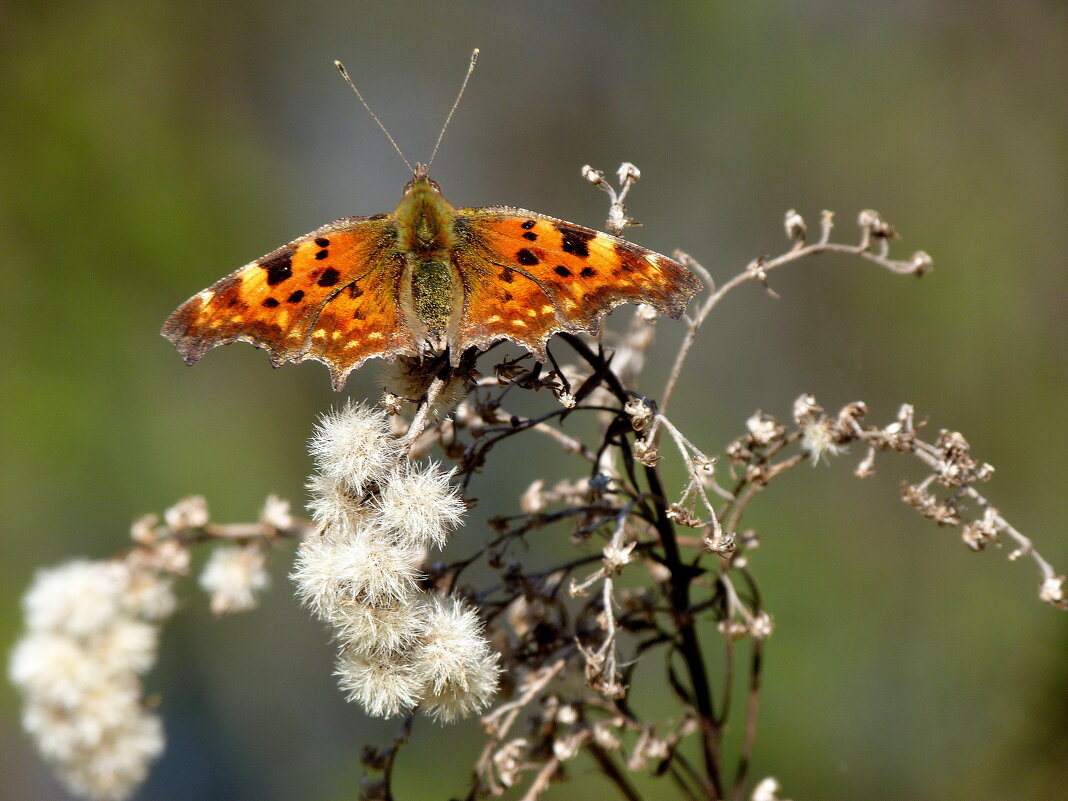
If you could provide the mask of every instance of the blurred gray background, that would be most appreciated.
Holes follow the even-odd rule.
[[[1068,7],[1059,2],[750,2],[12,3],[0,4],[0,268],[6,301],[2,334],[0,640],[6,652],[20,631],[18,601],[35,568],[79,555],[105,557],[124,547],[130,520],[193,492],[206,494],[217,521],[251,520],[268,491],[301,502],[309,461],[303,445],[317,414],[339,400],[316,362],[272,371],[264,354],[244,345],[213,352],[189,370],[157,330],[183,299],[260,254],[337,217],[391,211],[409,174],[331,65],[341,58],[412,161],[426,159],[475,45],[482,59],[433,169],[454,205],[518,205],[600,228],[606,197],[580,180],[579,167],[634,161],[644,173],[628,208],[645,226],[627,235],[656,251],[688,250],[722,282],[757,256],[783,252],[782,213],[796,207],[814,228],[823,207],[838,211],[837,237],[852,241],[857,211],[876,208],[903,233],[897,253],[928,250],[936,270],[919,282],[853,260],[825,258],[772,275],[778,301],[749,286],[724,303],[702,333],[673,406],[673,417],[701,447],[718,452],[757,407],[785,419],[796,395],[812,391],[829,409],[863,398],[874,421],[889,421],[901,401],[913,402],[932,430],[958,428],[998,471],[987,492],[1063,571],[1068,562],[1065,455],[1068,450],[1068,233]],[[853,479],[855,452],[827,467],[799,470],[761,496],[748,519],[764,541],[751,560],[779,629],[769,643],[754,776],[777,775],[791,799],[1054,799],[1068,787],[1068,621],[1037,601],[1037,570],[1000,552],[974,553],[897,501],[899,479],[918,476],[917,465],[884,457],[873,480]],[[149,684],[160,696],[170,745],[139,799],[344,799],[356,797],[361,744],[388,741],[395,724],[370,721],[335,690],[326,635],[291,599],[285,548],[277,553],[275,587],[256,613],[215,621],[190,581]],[[443,730],[421,719],[398,767],[398,799],[462,795],[479,740],[477,722]],[[486,535],[485,516],[508,507],[534,476],[580,474],[582,465],[511,448],[475,488],[482,501],[456,545],[472,547]],[[20,731],[14,690],[0,684],[0,797],[65,798]],[[577,762],[548,798],[597,797],[604,791],[591,765]],[[643,391],[657,393],[682,328],[664,321]],[[350,378],[347,395],[378,398],[377,365]],[[547,553],[565,546],[566,532],[543,536]]]

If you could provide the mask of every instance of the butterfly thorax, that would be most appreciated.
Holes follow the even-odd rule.
[[[396,246],[405,263],[401,289],[402,306],[409,324],[424,348],[443,351],[458,323],[457,312],[462,306],[462,283],[452,260],[454,241],[453,227],[455,211],[431,180],[417,177],[407,186],[405,195],[394,213],[398,234]]]

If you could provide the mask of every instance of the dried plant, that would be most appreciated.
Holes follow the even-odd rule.
[[[214,548],[199,578],[216,615],[250,610],[267,586],[266,562],[286,540],[299,540],[292,576],[299,598],[330,630],[336,644],[340,690],[374,716],[401,716],[401,730],[389,747],[367,749],[363,798],[392,799],[393,767],[420,711],[445,724],[480,712],[487,737],[465,797],[482,800],[522,786],[524,799],[536,799],[578,754],[586,753],[622,798],[639,799],[629,774],[648,771],[673,785],[679,798],[776,800],[778,782],[748,775],[760,699],[762,652],[774,626],[746,557],[758,534],[742,526],[745,513],[764,488],[801,464],[839,457],[854,443],[863,453],[854,474],[866,479],[892,454],[920,461],[927,477],[900,485],[903,501],[940,526],[957,528],[966,546],[976,551],[1008,542],[1011,559],[1026,558],[1039,569],[1039,599],[1064,609],[1064,580],[980,490],[994,469],[973,456],[964,436],[948,429],[927,436],[909,404],[885,424],[869,423],[859,400],[828,414],[810,394],[796,399],[789,421],[756,411],[727,443],[695,441],[666,414],[702,324],[729,293],[748,281],[768,287],[771,272],[827,252],[845,253],[900,275],[923,275],[932,263],[923,251],[903,260],[889,257],[894,231],[875,211],[861,211],[856,244],[832,243],[833,215],[824,211],[814,242],[801,215],[791,210],[784,218],[790,249],[775,258],[757,259],[720,287],[693,257],[677,255],[705,281],[707,293],[697,299],[665,387],[652,398],[635,391],[656,329],[656,312],[639,306],[624,330],[593,338],[561,333],[546,365],[471,350],[452,368],[447,359],[399,360],[388,368],[381,408],[351,402],[323,416],[309,444],[316,468],[309,481],[311,520],[293,517],[286,502],[270,497],[257,523],[225,526],[212,523],[202,498],[185,499],[159,518],[137,520],[131,550],[108,562],[73,562],[40,573],[25,598],[26,633],[11,656],[10,675],[25,697],[24,726],[73,792],[94,799],[120,799],[136,790],[163,746],[159,718],[141,696],[140,677],[152,666],[161,625],[174,610],[173,580],[187,576],[194,547]],[[518,436],[540,436],[588,463],[584,473],[552,485],[533,475],[513,514],[489,520],[488,532],[464,500],[471,480],[479,472],[522,469],[494,451],[499,442]],[[629,694],[637,661],[658,661],[677,702],[672,714],[650,720],[637,712]],[[599,170],[583,168],[585,179],[610,194],[610,230],[633,224],[622,202],[640,174],[625,163],[616,190]],[[575,555],[546,569],[524,564],[527,543],[569,527]],[[467,536],[474,550],[444,563],[427,557],[464,524],[484,536]],[[539,414],[524,417],[508,405],[515,393],[542,391]],[[596,434],[582,440],[558,424],[578,414],[594,420]],[[666,486],[659,467],[666,458],[685,467],[682,486]],[[710,664],[701,639],[721,638],[723,662]],[[474,564],[486,565],[495,577],[484,586],[469,577]],[[732,687],[748,687],[748,703],[731,708]],[[679,746],[697,741],[696,763]]]

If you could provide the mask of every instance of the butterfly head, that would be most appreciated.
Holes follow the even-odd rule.
[[[418,163],[414,166],[412,178],[405,184],[404,191],[404,196],[407,196],[417,191],[425,191],[428,189],[439,194],[441,193],[440,186],[429,177],[429,165]]]

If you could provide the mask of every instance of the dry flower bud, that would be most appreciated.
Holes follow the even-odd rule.
[[[260,522],[272,528],[283,531],[290,529],[293,525],[293,519],[290,513],[290,506],[289,502],[273,494],[268,496],[260,515]]]
[[[896,233],[890,225],[882,219],[880,214],[876,211],[872,210],[865,210],[859,213],[858,223],[865,233],[874,238],[878,238],[886,240],[896,238]]]
[[[1064,586],[1065,576],[1050,576],[1044,580],[1041,586],[1039,596],[1042,601],[1060,606],[1064,604],[1065,600]]]
[[[709,526],[704,539],[705,546],[709,552],[725,557],[732,555],[736,550],[737,547],[734,535],[721,530],[717,530],[713,527]]]
[[[870,229],[881,222],[880,216],[878,212],[874,210],[867,209],[861,211],[858,216],[858,224],[861,228]]]
[[[723,620],[718,623],[717,627],[724,636],[732,640],[739,640],[745,637],[749,634],[749,628],[745,623],[735,620]]]
[[[563,389],[558,390],[554,387],[553,393],[562,406],[567,409],[570,409],[576,407],[577,400],[575,396],[570,392],[562,390]]]
[[[793,416],[796,422],[802,425],[823,420],[823,409],[817,402],[813,394],[807,393],[798,397],[795,401],[793,407]]]
[[[664,738],[655,735],[649,737],[646,741],[642,750],[645,757],[655,760],[662,760],[667,758],[671,754],[671,749],[668,741]]]
[[[754,276],[759,281],[766,286],[768,278],[764,266],[765,263],[763,257],[759,257],[753,260],[746,266],[746,272]]]
[[[548,501],[543,491],[545,483],[543,479],[535,479],[521,496],[519,501],[520,509],[527,514],[536,514],[541,512],[548,506]]]
[[[989,527],[981,521],[973,521],[962,525],[961,536],[963,541],[970,550],[978,552],[984,550],[987,544],[992,542],[997,543],[999,542],[997,529]]]
[[[159,519],[158,515],[152,514],[148,514],[142,516],[135,520],[131,527],[131,538],[133,542],[141,546],[150,547],[154,545],[158,540],[155,528],[159,524]]]
[[[591,184],[596,186],[604,183],[604,174],[602,171],[594,169],[589,165],[584,165],[581,170],[582,177]]]
[[[151,556],[150,562],[152,567],[160,571],[178,575],[184,575],[188,573],[191,560],[191,554],[189,548],[184,544],[176,540],[168,540],[158,544],[148,552]]]
[[[800,244],[805,242],[807,235],[807,228],[803,218],[796,210],[792,209],[785,214],[785,228],[787,236],[790,240]]]
[[[603,724],[596,724],[593,728],[593,741],[603,748],[610,751],[618,751],[621,747],[621,742],[611,727],[611,722],[607,722]]]
[[[935,521],[939,525],[958,525],[960,520],[956,509],[946,503],[942,503],[922,485],[910,485],[907,481],[903,481],[901,487],[902,499],[924,516]]]
[[[744,477],[746,482],[758,488],[766,486],[769,480],[767,465],[761,464],[753,464],[746,467]]]
[[[666,515],[668,519],[672,520],[678,524],[683,526],[697,528],[703,525],[702,521],[694,514],[692,510],[684,508],[679,503],[673,503],[669,508]]]
[[[659,319],[659,312],[652,306],[644,303],[638,305],[635,312],[636,317],[646,323],[653,324]]]
[[[394,416],[401,414],[403,410],[404,399],[392,392],[386,391],[380,401],[380,405],[389,415]]]
[[[773,417],[758,410],[745,422],[752,444],[758,447],[765,447],[781,439],[785,434],[785,428]]]
[[[653,467],[660,461],[661,457],[654,443],[651,443],[644,438],[637,438],[634,444],[634,454],[637,461],[647,467]]]
[[[554,757],[561,761],[566,761],[575,757],[583,744],[582,740],[585,739],[573,735],[569,735],[554,739],[552,745],[552,749]]]
[[[933,268],[933,261],[930,255],[923,251],[918,251],[912,256],[911,260],[915,274],[919,277],[924,275]]]
[[[740,438],[733,441],[727,445],[725,452],[730,462],[734,464],[742,464],[750,460],[754,455],[752,451],[745,445],[745,438]]]
[[[495,752],[492,758],[500,782],[506,787],[513,786],[520,779],[522,768],[522,758],[527,746],[527,739],[517,738],[507,743]]]
[[[192,496],[181,500],[176,504],[165,511],[164,518],[167,526],[175,532],[181,532],[202,527],[209,522],[209,518],[206,501],[202,496]]]
[[[859,478],[868,478],[874,475],[875,447],[869,447],[867,454],[863,460],[858,465],[853,474]]]
[[[556,712],[555,717],[556,721],[564,725],[571,725],[579,721],[579,715],[577,709],[573,704],[561,704]]]
[[[604,569],[606,573],[621,573],[624,567],[633,561],[633,553],[636,543],[632,541],[619,548],[610,542],[602,549]]]
[[[697,470],[706,475],[712,475],[715,469],[716,459],[713,457],[709,457],[702,454],[693,456],[694,466]]]
[[[644,399],[639,397],[632,397],[625,404],[623,410],[631,419],[631,423],[634,430],[639,431],[643,430],[653,415],[653,412]]]
[[[517,363],[499,363],[494,366],[494,373],[500,386],[506,386],[516,378],[528,372],[527,368]]]
[[[774,632],[774,624],[769,614],[765,612],[760,612],[753,617],[749,624],[749,632],[756,640],[765,640]]]
[[[829,237],[834,225],[834,212],[830,210],[821,210],[821,229],[823,241],[826,241]]]
[[[620,166],[617,171],[618,180],[621,185],[637,182],[641,176],[639,169],[633,164],[629,162],[623,162]]]
[[[858,401],[845,405],[840,411],[838,417],[838,426],[844,430],[853,433],[856,429],[856,424],[866,416],[867,412],[867,405],[862,401]]]
[[[754,789],[750,801],[787,801],[787,799],[780,799],[778,793],[781,788],[779,782],[772,777],[766,777],[759,782]]]
[[[935,469],[940,481],[948,486],[959,486],[973,482],[990,479],[994,469],[990,464],[978,464],[970,453],[970,446],[960,433],[942,430],[936,442],[936,446],[940,452],[941,458]]]

